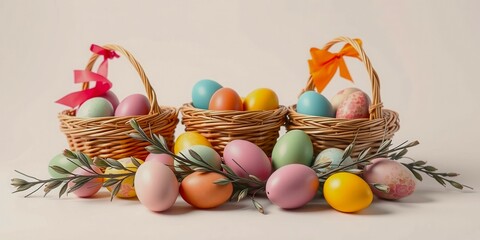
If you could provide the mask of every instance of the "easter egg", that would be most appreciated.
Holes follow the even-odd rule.
[[[335,112],[344,100],[352,93],[358,91],[360,91],[360,89],[356,88],[347,88],[340,91],[332,98],[330,102],[331,102],[334,113]]]
[[[244,106],[244,110],[250,111],[271,110],[278,109],[279,107],[279,102],[278,97],[274,91],[270,89],[266,88],[260,88],[253,91],[246,96],[243,102]]]
[[[248,141],[244,140],[233,140],[226,145],[224,149],[223,156],[225,164],[230,167],[235,174],[242,177],[247,177],[252,174],[261,180],[266,180],[270,175],[272,171],[271,163],[269,159],[262,149],[256,145]]]
[[[58,166],[70,172],[71,172],[77,168],[78,166],[82,166],[82,165],[78,159],[70,159],[70,160],[62,154],[58,154],[53,158],[50,161],[48,165],[48,171],[51,177],[54,178],[62,178],[70,175],[66,174],[62,174],[57,172],[50,167],[52,166]]]
[[[99,97],[95,97],[87,100],[81,105],[80,106],[76,112],[76,117],[83,118],[105,117],[109,116],[113,116],[114,111],[112,105],[109,101],[104,98]]]
[[[332,117],[334,116],[334,114],[331,103],[322,95],[314,91],[306,91],[299,97],[296,108],[297,112],[302,114],[315,116]]]
[[[345,151],[337,148],[327,148],[320,152],[315,159],[313,166],[328,162],[332,162],[331,163],[328,167],[320,169],[325,171],[328,170],[337,168],[341,166],[345,166],[350,165],[354,163],[351,157],[350,156],[343,160],[342,160],[344,152]],[[357,166],[353,166],[351,167],[345,169],[345,170],[354,168]]]
[[[110,91],[108,91],[103,94],[98,97],[100,97],[104,98],[109,101],[112,105],[114,110],[116,109],[119,104],[119,100],[117,96],[114,92]]]
[[[128,96],[120,102],[115,111],[115,116],[131,116],[146,115],[149,113],[150,109],[150,103],[147,97],[141,94],[133,94]]]
[[[319,185],[319,181],[314,170],[302,164],[289,164],[278,169],[271,175],[266,184],[266,193],[269,200],[276,205],[285,209],[291,209],[298,208],[303,206],[313,199],[317,192]]]
[[[136,192],[133,184],[134,182],[134,177],[130,176],[121,182],[121,186],[119,191],[116,196],[116,197],[123,198],[129,198],[134,197],[136,196]],[[131,158],[125,158],[118,160],[124,167],[132,171],[137,171],[137,167],[132,162]],[[111,167],[107,167],[105,170],[105,174],[122,174],[129,173],[129,171],[120,169],[116,169]],[[108,186],[107,188],[110,192],[114,189],[116,185],[111,185],[113,186]],[[136,160],[140,163],[143,163],[143,161],[138,159]],[[123,177],[117,177],[117,179],[123,179]]]
[[[194,86],[192,90],[192,103],[194,107],[202,109],[207,109],[209,108],[210,98],[211,100],[213,94],[218,90],[222,88],[222,85],[221,85],[215,81],[209,79],[205,79],[197,82]]]
[[[215,184],[214,182],[221,179],[225,179],[225,177],[219,173],[209,172],[208,173],[202,172],[194,172],[183,179],[180,186],[180,194],[185,201],[189,204],[197,208],[205,209],[217,207],[223,204],[229,200],[233,192],[233,187],[232,182],[224,185]]]
[[[83,198],[91,197],[101,189],[104,179],[102,178],[94,178],[83,185],[78,189],[72,192],[77,196]],[[87,171],[86,168],[77,167],[72,173],[82,176],[90,176],[95,175],[94,173],[90,172],[92,170]],[[102,174],[102,171],[97,167],[91,164],[91,168],[95,171],[94,172],[98,174]],[[71,188],[76,185],[75,184],[73,180],[68,183],[68,187]]]
[[[230,88],[221,88],[214,93],[211,98],[208,109],[211,110],[233,110],[242,111],[243,109],[243,105],[241,97],[234,90]]]
[[[309,136],[304,132],[300,130],[291,130],[281,137],[278,140],[273,149],[272,154],[272,163],[275,169],[279,169],[281,167],[286,165],[295,163],[302,164],[307,166],[311,166],[313,158],[313,146]]]
[[[212,146],[208,140],[204,136],[197,132],[193,132],[189,131],[185,132],[178,136],[178,137],[175,142],[174,147],[174,153],[177,154],[183,150],[191,147],[195,145],[202,145],[210,147],[212,147]]]
[[[370,161],[373,163],[365,167],[363,175],[364,180],[368,183],[373,184],[382,184],[387,185],[389,188],[388,194],[379,190],[372,186],[370,187],[375,195],[381,198],[393,200],[401,199],[410,195],[414,192],[416,185],[415,178],[412,172],[406,167],[402,164],[396,161],[385,158],[378,158]]]
[[[341,103],[336,112],[336,118],[349,119],[365,118],[369,118],[369,112],[370,100],[369,96],[365,93],[361,91],[357,91],[347,96],[347,98]]]
[[[200,165],[201,165],[205,164],[196,159],[191,155],[190,150],[191,150],[198,154],[205,163],[214,168],[218,170],[222,169],[221,168],[222,159],[218,153],[212,148],[207,146],[201,145],[195,145],[181,151],[180,153],[184,155],[187,159]],[[176,161],[175,162],[175,166],[178,166],[180,162]]]
[[[345,172],[339,172],[328,177],[324,184],[323,189],[324,198],[330,206],[338,211],[350,213],[351,212],[356,212],[366,208],[370,205],[373,199],[373,194],[368,184],[360,177],[354,174]]]
[[[164,164],[158,161],[148,161],[141,165],[136,172],[134,183],[139,201],[147,208],[152,211],[158,212],[168,210],[175,202],[178,195],[178,181],[171,169]]]
[[[174,158],[167,154],[157,154],[151,153],[145,158],[145,162],[150,161],[157,161],[169,166],[173,166],[174,162]]]

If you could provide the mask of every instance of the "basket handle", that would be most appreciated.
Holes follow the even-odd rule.
[[[156,94],[150,83],[148,78],[145,73],[143,68],[129,51],[118,45],[112,44],[108,44],[101,47],[109,50],[113,50],[123,55],[128,58],[128,59],[136,70],[140,77],[145,88],[146,94],[151,106],[150,108],[149,115],[161,112],[158,104]],[[96,61],[100,55],[95,53],[90,57],[87,65],[85,69],[91,71]],[[89,82],[84,82],[81,90],[85,90],[89,88]]]
[[[369,109],[370,116],[370,120],[375,119],[382,118],[382,113],[383,103],[381,102],[380,91],[380,85],[379,78],[377,74],[365,52],[361,46],[357,42],[350,38],[346,37],[339,37],[332,40],[323,46],[323,50],[327,50],[331,48],[335,44],[344,42],[350,44],[359,54],[359,59],[364,63],[370,78],[371,82],[372,99],[372,103]],[[303,92],[311,90],[315,90],[315,86],[311,74],[305,88],[301,91]]]

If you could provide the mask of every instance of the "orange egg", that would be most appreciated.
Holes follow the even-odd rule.
[[[216,184],[213,182],[219,179],[226,178],[222,175],[217,173],[211,172],[206,173],[198,172],[194,172],[183,179],[180,186],[180,194],[185,201],[189,204],[197,208],[205,209],[217,207],[221,205],[229,200],[233,192],[233,185],[230,183],[223,185]]]
[[[242,111],[243,109],[243,103],[241,98],[238,94],[237,92],[230,88],[221,88],[215,92],[211,98],[209,105],[209,110],[235,110]]]

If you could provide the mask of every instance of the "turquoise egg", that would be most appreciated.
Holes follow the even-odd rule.
[[[102,117],[113,116],[114,112],[113,106],[112,105],[109,101],[104,98],[100,97],[96,97],[88,100],[83,103],[79,108],[76,113],[76,116],[80,118],[85,118]]]
[[[311,140],[308,135],[304,132],[300,130],[291,130],[281,137],[276,143],[272,152],[272,163],[274,168],[277,169],[283,166],[296,163],[301,164],[308,166],[311,166],[313,158],[313,146]]]
[[[220,156],[214,149],[207,146],[201,145],[195,145],[181,151],[179,155],[183,155],[188,159],[194,162],[199,163],[201,162],[197,160],[190,154],[189,150],[192,150],[196,152],[201,158],[203,160],[209,165],[214,168],[220,170],[221,168],[221,158]],[[175,161],[174,165],[177,166],[179,165],[179,161]],[[181,169],[177,167],[176,169],[180,170]]]
[[[79,163],[81,162],[77,159],[72,159],[73,163],[66,158],[63,154],[59,154],[57,155],[51,159],[48,165],[48,171],[51,177],[54,178],[61,178],[66,177],[69,175],[67,174],[61,174],[52,169],[50,166],[57,166],[61,167],[70,172],[74,171],[78,166],[77,165],[83,166]]]
[[[332,162],[329,166],[325,168],[321,168],[321,170],[326,171],[337,168],[341,166],[346,166],[354,163],[354,162],[351,157],[347,157],[346,159],[342,161],[344,150],[342,150],[338,148],[327,148],[319,153],[315,159],[313,166],[328,162]],[[351,166],[353,167],[346,168],[345,170],[355,168],[355,166]]]
[[[334,113],[333,108],[330,102],[322,95],[314,91],[306,91],[299,97],[296,108],[298,113],[315,116],[334,117]]]
[[[210,100],[213,94],[223,86],[221,85],[215,81],[207,79],[205,79],[197,82],[194,86],[192,90],[192,103],[194,107],[202,109],[208,109]]]

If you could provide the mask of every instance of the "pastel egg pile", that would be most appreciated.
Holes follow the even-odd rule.
[[[299,98],[297,104],[297,112],[303,114],[307,115],[346,119],[369,118],[369,108],[371,101],[368,95],[362,91],[356,88],[347,88],[337,93],[330,101],[321,94],[314,91],[305,91]]]
[[[133,94],[128,96],[119,103],[118,97],[111,91],[107,91],[106,93],[98,97],[94,97],[87,100],[79,106],[76,112],[76,117],[83,118],[109,117],[112,116],[130,116],[147,115],[149,112],[151,107],[148,98],[141,94]]]
[[[215,81],[207,79],[197,81],[192,90],[192,104],[195,108],[213,110],[225,110],[248,111],[252,111],[273,110],[279,108],[279,102],[277,94],[269,88],[262,88],[256,89],[248,94],[244,99],[234,90],[228,87],[224,87]]]

